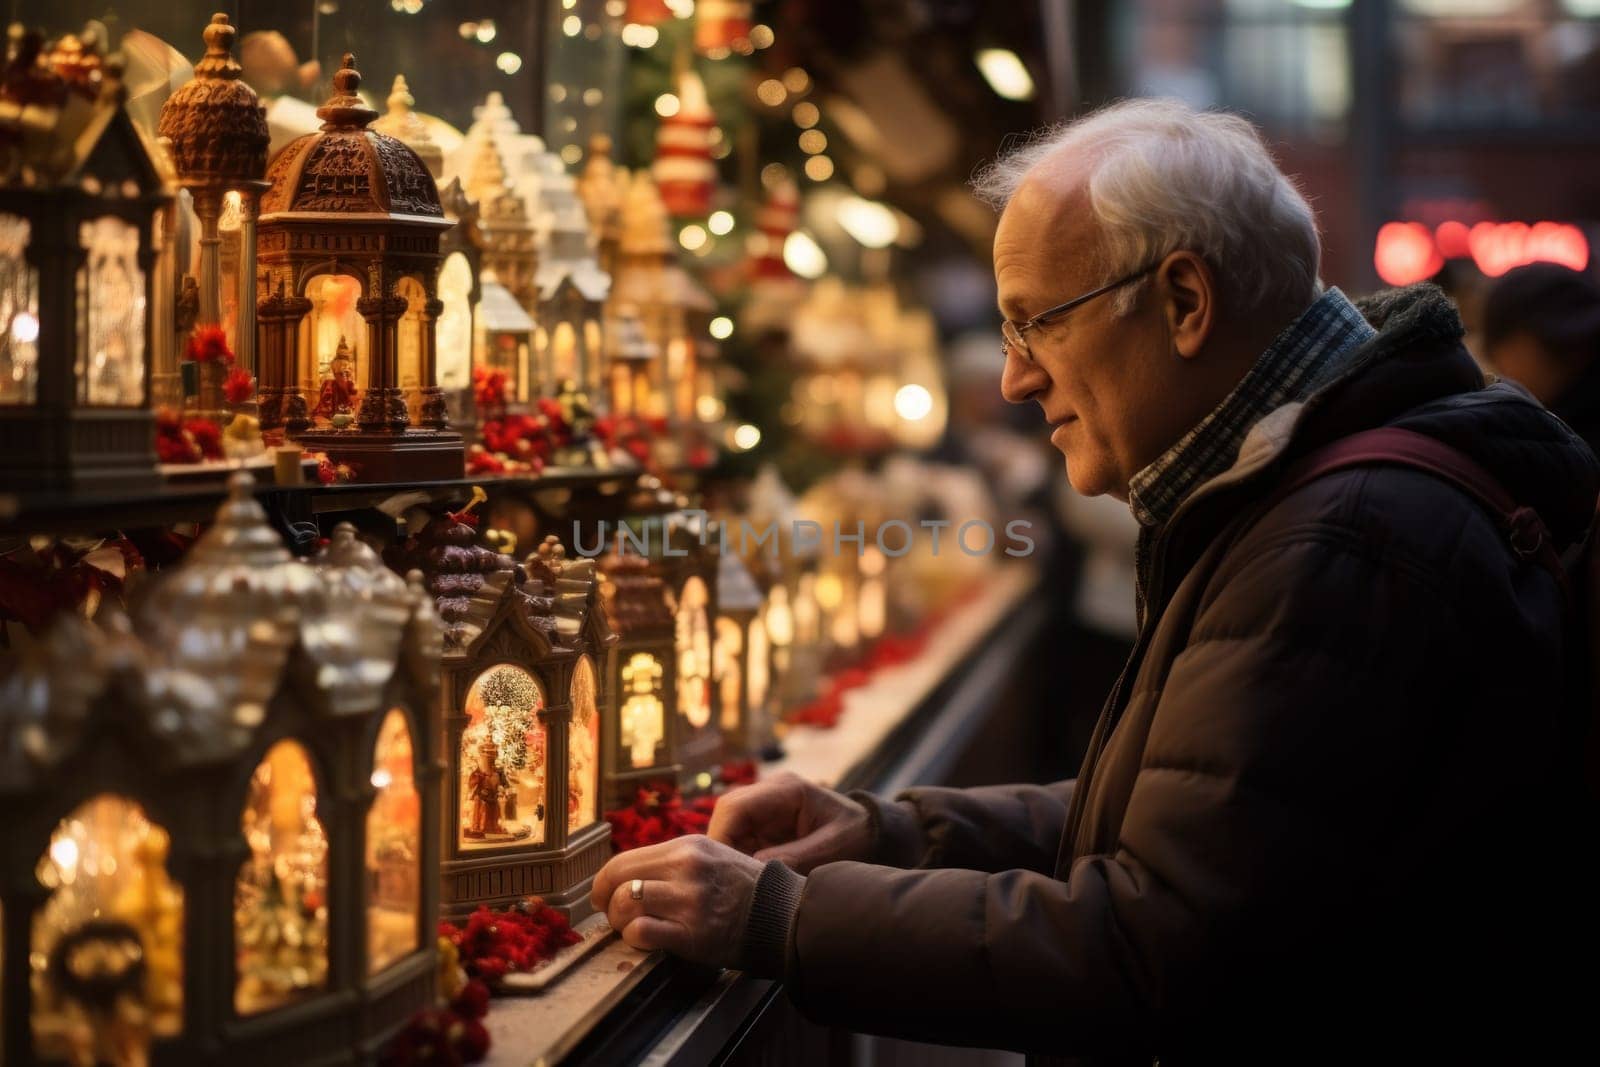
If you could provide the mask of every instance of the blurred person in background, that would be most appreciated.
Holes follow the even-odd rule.
[[[1483,356],[1497,373],[1516,381],[1600,452],[1600,330],[1600,285],[1589,274],[1552,263],[1536,263],[1512,269],[1491,285],[1483,309]]]

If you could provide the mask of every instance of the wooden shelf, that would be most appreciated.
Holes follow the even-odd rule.
[[[465,504],[476,485],[491,493],[535,498],[555,490],[601,499],[639,491],[650,474],[637,468],[608,470],[550,468],[538,476],[495,475],[430,482],[278,485],[270,483],[257,484],[256,495],[267,507],[298,519],[373,509],[404,495],[419,504],[454,506]],[[0,493],[0,536],[43,534],[102,534],[120,530],[209,521],[226,496],[225,478],[202,484],[174,484],[126,492],[100,490],[92,493]],[[663,513],[683,506],[674,497],[648,504],[636,501],[625,507],[608,500],[605,509],[611,516]],[[665,476],[681,488],[691,487],[705,469],[677,467]]]

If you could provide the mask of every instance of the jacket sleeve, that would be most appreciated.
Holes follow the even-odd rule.
[[[1024,869],[1049,873],[1055,862],[1075,781],[1068,780],[1047,785],[1004,785],[965,789],[921,788],[907,790],[892,801],[861,792],[849,794],[867,808],[875,831],[870,862],[884,866],[906,868],[960,868],[992,872],[1010,869]]]
[[[907,1038],[1052,1054],[1127,1052],[1128,1035],[1160,1035],[1178,1012],[1227,994],[1231,968],[1244,969],[1240,946],[1263,945],[1285,952],[1375,873],[1359,862],[1428,741],[1422,708],[1437,705],[1438,672],[1465,667],[1473,655],[1458,627],[1472,624],[1429,569],[1335,529],[1257,546],[1244,567],[1200,604],[1187,644],[1156,691],[1135,692],[1133,699],[1157,701],[1114,850],[1078,858],[1064,881],[1034,870],[891,870],[860,863],[826,864],[807,877],[789,933],[784,982],[800,1010],[823,1023]],[[966,848],[964,830],[949,857],[983,858],[983,850]]]

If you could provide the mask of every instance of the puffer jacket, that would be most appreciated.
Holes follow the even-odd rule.
[[[1235,466],[1195,491],[1153,539],[1140,582],[1144,615],[1135,651],[1105,707],[1077,782],[968,790],[916,789],[892,801],[865,797],[876,824],[875,863],[829,863],[807,877],[790,930],[783,981],[801,1011],[828,1024],[909,1038],[1121,1063],[1457,1062],[1450,1055],[1516,1041],[1516,1062],[1537,1062],[1573,1023],[1594,901],[1574,902],[1594,841],[1576,835],[1557,789],[1566,774],[1563,598],[1550,572],[1515,556],[1483,507],[1443,480],[1408,468],[1368,467],[1336,473],[1274,497],[1285,467],[1327,443],[1373,426],[1404,426],[1467,452],[1522,504],[1536,508],[1561,547],[1582,539],[1594,509],[1600,469],[1584,442],[1512,383],[1485,381],[1466,351],[1454,306],[1426,285],[1385,294],[1362,307],[1379,332],[1324,389],[1269,415],[1248,435]]]

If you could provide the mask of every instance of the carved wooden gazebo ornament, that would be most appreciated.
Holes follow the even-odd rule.
[[[238,191],[240,209],[239,320],[236,326],[238,357],[245,368],[255,370],[255,221],[257,196],[267,187],[264,179],[270,135],[263,106],[254,90],[241,79],[242,68],[231,52],[237,32],[224,13],[215,13],[203,34],[208,51],[194,67],[195,78],[175,91],[162,107],[158,128],[160,136],[168,141],[180,184],[191,193],[200,225],[199,324],[219,324],[222,320],[219,223],[225,194]]]
[[[419,582],[399,579],[344,525],[312,564],[292,559],[240,473],[230,483],[230,498],[182,564],[162,573],[125,617],[90,623],[68,614],[0,682],[0,897],[4,906],[3,1051],[6,1063],[71,1062],[87,1057],[129,1063],[246,1062],[250,1063],[365,1062],[418,1008],[433,1002],[436,973],[439,622]],[[111,1012],[72,973],[72,946],[116,950],[143,962],[143,980],[119,989]]]
[[[499,909],[534,894],[577,919],[589,914],[588,888],[609,853],[610,827],[601,817],[600,751],[605,741],[603,663],[613,639],[607,621],[596,612],[594,560],[568,558],[549,540],[519,567],[482,575],[456,611],[457,640],[447,643],[442,666],[445,752],[448,767],[443,810],[442,910],[446,917],[464,916],[482,903]],[[434,553],[430,559],[449,567],[449,553]]]
[[[320,130],[293,141],[277,154],[268,168],[271,187],[262,200],[259,245],[263,296],[257,308],[262,334],[261,405],[263,429],[281,429],[304,446],[351,465],[360,481],[421,481],[461,477],[464,449],[460,435],[449,429],[446,402],[436,382],[436,323],[443,307],[437,295],[441,234],[453,224],[444,216],[436,183],[419,155],[400,141],[368,128],[377,115],[355,95],[361,79],[348,52],[334,78],[335,95],[316,112],[325,122]],[[347,430],[313,429],[304,386],[316,372],[316,352],[301,350],[301,321],[312,308],[308,284],[324,275],[352,276],[361,286],[355,307],[366,326],[365,346],[359,346],[357,377],[362,395],[354,428]]]

